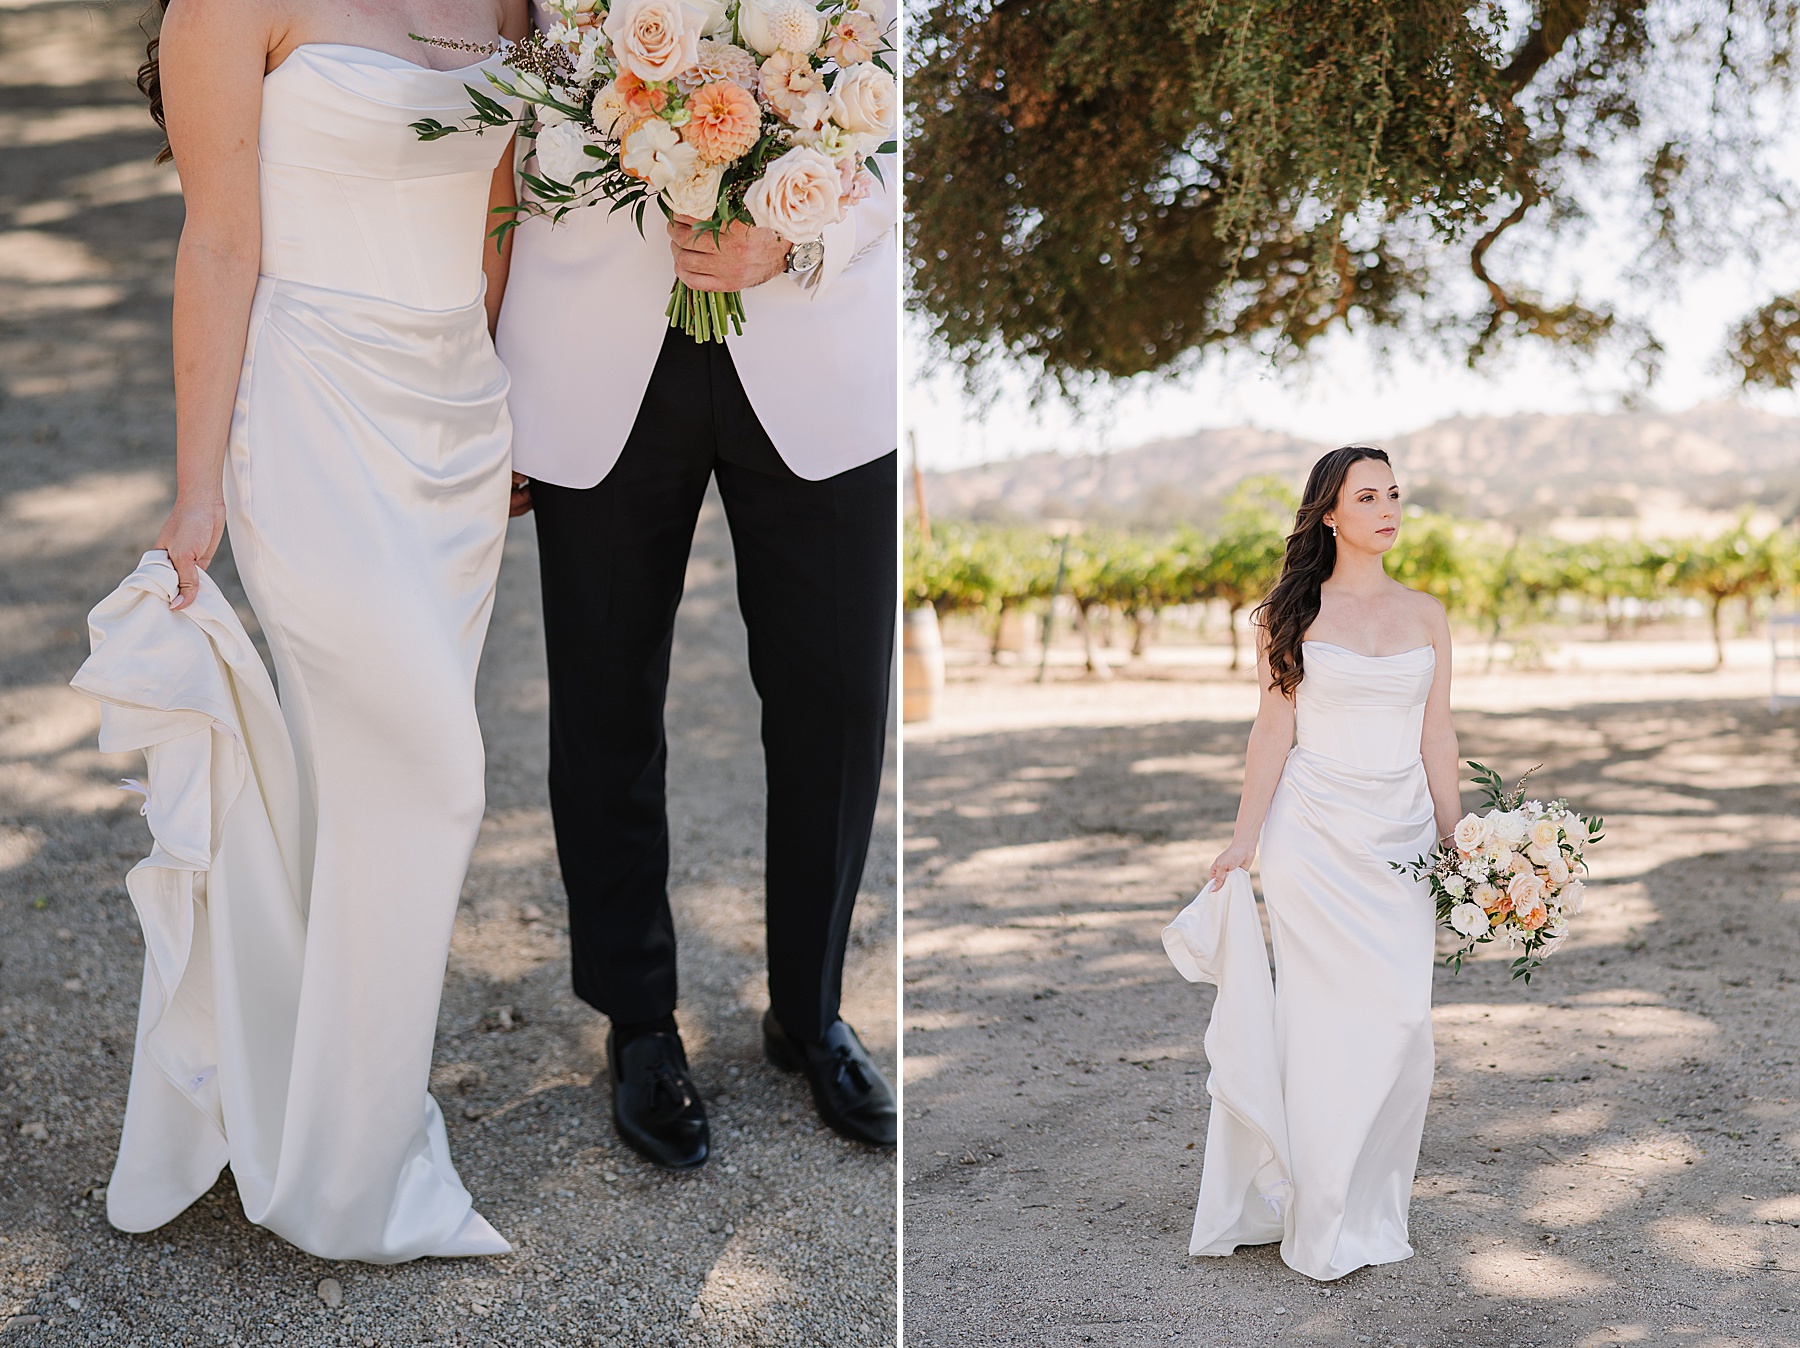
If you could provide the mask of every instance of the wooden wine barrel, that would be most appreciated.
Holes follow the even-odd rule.
[[[934,714],[938,696],[944,684],[944,663],[940,632],[935,608],[925,606],[906,610],[903,627],[903,720],[907,723],[928,720]]]

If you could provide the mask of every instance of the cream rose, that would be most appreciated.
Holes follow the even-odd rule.
[[[717,207],[724,166],[700,164],[690,176],[672,183],[663,189],[661,198],[678,214],[701,220],[710,219]]]
[[[1463,897],[1468,887],[1468,883],[1464,877],[1453,873],[1442,881],[1442,888],[1453,897]]]
[[[826,227],[841,220],[840,179],[836,165],[818,150],[797,146],[770,163],[763,177],[749,187],[744,200],[757,226],[770,229],[793,244],[818,239]]]
[[[1543,905],[1547,897],[1547,889],[1542,880],[1533,872],[1528,871],[1514,876],[1507,887],[1507,894],[1512,901],[1515,913]]]
[[[587,147],[595,143],[579,124],[566,120],[542,127],[535,139],[535,151],[538,167],[546,178],[566,186],[576,186],[574,180],[579,174],[600,168],[599,161],[585,152]]]
[[[875,64],[859,64],[840,71],[830,91],[831,116],[841,126],[850,132],[885,136],[891,133],[895,124],[896,88],[892,75]]]
[[[1571,877],[1571,873],[1560,853],[1555,853],[1545,867],[1546,876],[1550,884],[1559,888],[1568,883]]]
[[[653,191],[660,192],[679,180],[692,176],[698,163],[698,154],[694,147],[682,141],[674,128],[660,118],[651,117],[631,131],[622,142],[621,168],[646,182]]]
[[[1573,880],[1564,887],[1559,895],[1559,905],[1564,913],[1571,916],[1579,915],[1583,908],[1585,889],[1584,882]]]
[[[1486,932],[1489,928],[1489,921],[1486,912],[1477,904],[1471,902],[1459,904],[1452,908],[1449,917],[1450,924],[1454,930],[1464,937],[1473,937]]]
[[[1458,850],[1466,854],[1472,854],[1478,851],[1488,843],[1491,837],[1491,829],[1485,820],[1474,814],[1468,814],[1455,825],[1453,839]]]
[[[602,87],[595,96],[591,111],[591,116],[594,126],[603,135],[615,140],[631,125],[631,121],[635,119],[615,79]]]
[[[701,7],[683,0],[617,0],[602,26],[620,66],[646,82],[673,80],[678,73],[695,63],[707,15]]]
[[[1535,845],[1546,850],[1555,848],[1561,830],[1557,820],[1548,817],[1538,819],[1529,828],[1529,840]]]
[[[1487,910],[1492,910],[1498,903],[1500,899],[1500,892],[1494,885],[1484,883],[1476,886],[1472,896],[1472,900]]]

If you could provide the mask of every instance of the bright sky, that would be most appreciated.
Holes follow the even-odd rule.
[[[928,351],[920,324],[909,329],[906,416],[923,467],[942,470],[1043,450],[1086,452],[1115,450],[1204,428],[1251,424],[1331,443],[1383,439],[1451,416],[1614,411],[1635,383],[1623,351],[1579,364],[1531,343],[1476,373],[1467,369],[1459,352],[1414,352],[1401,345],[1384,355],[1359,335],[1336,332],[1318,345],[1307,367],[1280,372],[1249,358],[1212,358],[1194,374],[1177,379],[1143,378],[1122,384],[1082,414],[1060,399],[1032,409],[1024,371],[1002,369],[1000,400],[984,410],[965,398],[958,370],[925,371]],[[1734,379],[1720,365],[1727,332],[1740,318],[1776,294],[1800,291],[1800,229],[1793,244],[1769,251],[1754,264],[1741,259],[1659,280],[1661,295],[1647,295],[1623,276],[1640,237],[1621,220],[1598,219],[1582,243],[1559,253],[1558,280],[1542,287],[1549,298],[1560,299],[1576,283],[1584,300],[1603,300],[1646,319],[1665,347],[1661,375],[1648,391],[1649,403],[1672,412],[1734,394]],[[1744,400],[1773,413],[1800,416],[1800,395],[1756,394]],[[1500,278],[1535,277],[1543,264],[1515,253],[1493,268]],[[1516,246],[1543,249],[1542,237],[1521,237]]]

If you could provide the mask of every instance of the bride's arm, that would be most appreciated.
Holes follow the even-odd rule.
[[[167,550],[182,588],[172,608],[187,607],[197,594],[198,572],[212,561],[224,529],[223,466],[260,260],[260,217],[257,148],[261,87],[272,36],[265,6],[233,0],[173,0],[162,23],[158,53],[167,134],[181,183],[186,213],[176,255],[172,316],[177,448],[176,501],[153,546]]]
[[[491,337],[496,329],[509,273],[513,233],[509,230],[497,248],[492,238],[484,240],[482,262],[486,283],[485,307]],[[507,217],[493,213],[496,209],[516,206],[518,201],[515,171],[516,137],[509,137],[492,178],[485,231],[490,232]],[[530,7],[522,0],[504,0],[496,22],[501,36],[510,41],[520,41],[530,31]]]
[[[1425,710],[1421,739],[1421,753],[1433,806],[1437,832],[1440,838],[1451,835],[1461,814],[1458,766],[1459,748],[1450,713],[1451,641],[1448,620],[1440,604],[1429,599],[1432,622],[1432,644],[1436,654],[1435,671]]]
[[[1247,868],[1255,856],[1262,827],[1295,735],[1295,701],[1271,686],[1265,629],[1256,627],[1258,681],[1260,690],[1259,709],[1248,740],[1243,788],[1232,841],[1213,863],[1208,878],[1217,885],[1231,869]]]

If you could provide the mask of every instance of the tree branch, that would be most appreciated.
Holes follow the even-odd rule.
[[[1546,0],[1542,11],[1509,63],[1499,74],[1510,92],[1516,94],[1533,80],[1544,65],[1556,56],[1574,35],[1586,25],[1594,7],[1594,0]]]

